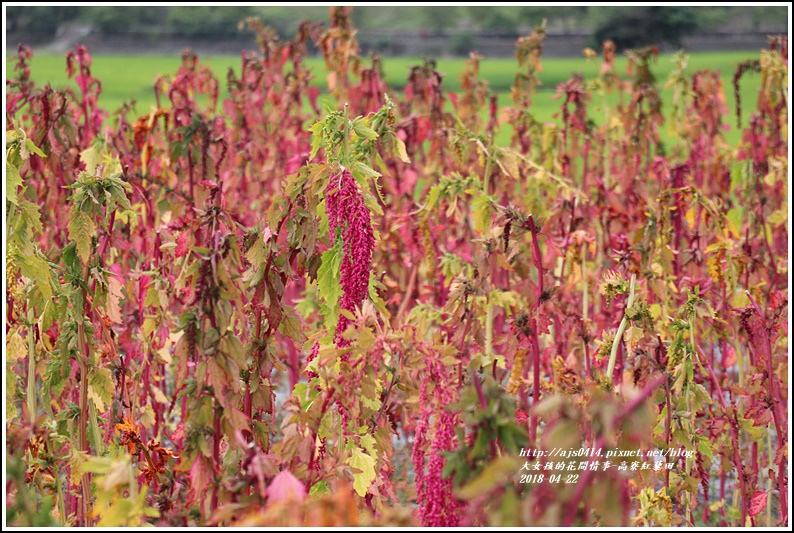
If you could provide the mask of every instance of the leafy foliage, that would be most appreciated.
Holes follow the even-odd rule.
[[[676,88],[675,141],[667,147],[658,135],[663,121],[652,48],[631,51],[628,76],[614,72],[614,43],[605,43],[601,73],[588,81],[577,75],[556,89],[561,101],[560,123],[541,124],[531,116],[546,27],[518,40],[513,106],[502,111],[478,77],[478,56],[472,56],[461,94],[448,95],[432,60],[413,68],[404,94],[388,94],[375,59],[368,69],[358,50],[348,8],[333,8],[330,29],[305,24],[290,42],[250,19],[260,50],[242,55],[241,72],[228,74],[229,98],[218,103],[218,81],[194,53],[186,52],[176,76],[156,80],[157,109],[137,117],[128,105],[108,117],[97,105],[102,84],[91,75],[91,55],[81,46],[66,58],[80,94],[34,87],[24,75],[31,54],[19,49],[20,78],[8,85],[6,143],[8,524],[32,526],[385,525],[785,525],[787,514],[787,241],[787,42],[762,55],[763,90],[741,146],[731,147],[722,139],[727,112],[719,79],[708,72],[687,73],[683,55],[670,83]],[[519,469],[545,463],[538,451],[577,449],[676,450],[663,469],[581,471],[575,483],[520,483]],[[330,91],[339,103],[318,106],[303,59],[312,40],[324,51]],[[509,147],[494,143],[499,127],[513,132]],[[610,91],[623,94],[618,106],[607,106]]]

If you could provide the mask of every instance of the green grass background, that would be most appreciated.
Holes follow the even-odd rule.
[[[135,111],[140,114],[147,113],[155,103],[153,88],[154,81],[159,75],[174,75],[180,64],[180,57],[176,54],[172,56],[137,56],[93,55],[92,74],[102,82],[102,93],[99,101],[102,108],[113,111],[132,99],[136,101]],[[557,85],[569,79],[574,72],[583,73],[585,80],[595,78],[600,67],[600,61],[588,61],[582,58],[547,58],[542,61],[541,85],[533,103],[533,112],[539,121],[554,121],[562,102],[553,98]],[[740,52],[701,52],[690,54],[687,69],[688,74],[705,69],[717,70],[722,81],[730,116],[724,120],[731,127],[726,133],[726,139],[735,146],[742,134],[736,127],[732,78],[739,61],[759,58],[759,51]],[[518,66],[515,58],[483,58],[480,63],[480,75],[498,95],[500,108],[511,105],[510,90]],[[55,88],[73,87],[76,91],[76,84],[67,78],[65,57],[60,55],[34,55],[31,64],[31,77],[38,86],[49,83]],[[421,58],[400,58],[383,58],[383,64],[387,83],[392,91],[403,90],[412,66],[421,65]],[[239,74],[240,56],[204,56],[199,59],[211,68],[220,81],[222,98],[227,97],[226,76],[230,66]],[[437,68],[443,75],[443,87],[445,91],[457,91],[465,60],[461,58],[437,59]],[[761,75],[747,72],[742,80],[741,90],[743,127],[756,103]],[[652,69],[659,85],[663,85],[675,66],[673,54],[662,54]],[[314,75],[313,85],[325,89],[325,71],[323,59],[317,56],[306,60]],[[589,115],[598,123],[601,115],[597,99],[591,102]],[[672,92],[669,88],[663,92],[664,112],[670,111]],[[615,63],[619,74],[625,75],[627,59],[620,56]],[[7,57],[7,77],[14,78],[14,58]],[[504,142],[505,127],[498,141]]]

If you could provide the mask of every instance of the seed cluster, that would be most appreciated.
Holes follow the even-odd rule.
[[[354,313],[367,296],[372,256],[375,242],[369,211],[354,179],[349,171],[345,170],[342,174],[331,178],[326,195],[326,210],[328,215],[330,232],[335,233],[339,228],[343,242],[343,256],[340,273],[340,283],[343,293],[340,304],[341,309]],[[335,333],[335,343],[338,348],[347,347],[351,342],[341,336],[352,320],[340,313]]]

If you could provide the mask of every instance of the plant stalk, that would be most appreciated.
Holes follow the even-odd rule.
[[[624,315],[622,319],[615,337],[611,350],[607,373],[606,377],[610,386],[613,382],[613,376],[618,348],[622,340],[622,336],[628,324],[626,313],[632,306],[634,302],[636,275],[633,274],[631,279],[629,297],[624,311]]]

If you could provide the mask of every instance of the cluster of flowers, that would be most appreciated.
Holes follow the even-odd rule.
[[[340,304],[341,309],[354,313],[367,295],[370,275],[370,268],[375,241],[374,232],[370,219],[370,214],[365,204],[364,199],[350,171],[344,170],[340,176],[331,178],[326,195],[326,211],[328,215],[330,232],[335,233],[338,228],[342,231],[343,249],[344,253],[340,271],[340,283],[343,293]],[[350,341],[341,337],[351,321],[345,314],[340,314],[335,333],[335,343],[338,348],[348,347]]]
[[[462,504],[452,493],[452,479],[442,477],[445,460],[442,453],[457,448],[455,435],[456,415],[443,408],[453,402],[452,392],[446,385],[446,378],[443,365],[437,360],[430,360],[428,366],[432,381],[436,383],[434,392],[436,403],[427,391],[427,382],[423,383],[420,392],[421,417],[416,429],[412,457],[413,461],[419,506],[419,516],[424,526],[433,527],[455,527],[459,525],[460,518],[459,514]],[[430,452],[426,474],[424,467],[425,454],[423,449],[427,440],[426,434],[432,413],[435,424],[435,432],[430,448]]]

